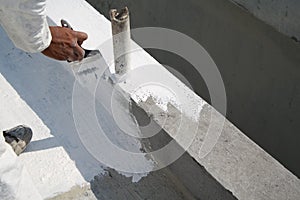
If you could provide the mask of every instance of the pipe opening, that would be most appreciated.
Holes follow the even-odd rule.
[[[129,15],[129,11],[127,7],[123,8],[122,8],[119,13],[118,10],[114,9],[113,9],[110,11],[111,19],[113,19],[113,20],[121,22],[126,20],[127,19]]]

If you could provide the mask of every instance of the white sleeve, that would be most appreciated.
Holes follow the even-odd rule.
[[[47,48],[50,44],[52,38],[51,35],[45,14],[46,0],[0,0],[0,23],[8,35],[15,45],[17,47],[27,52],[40,52]]]

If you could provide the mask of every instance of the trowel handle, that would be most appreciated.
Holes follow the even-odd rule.
[[[72,31],[73,29],[71,26],[66,20],[62,19],[61,20],[61,26],[67,28],[71,29]],[[72,61],[68,61],[66,62],[70,62]]]
[[[65,20],[63,19],[61,19],[61,26],[67,28],[69,28],[73,30],[73,29],[69,23]]]

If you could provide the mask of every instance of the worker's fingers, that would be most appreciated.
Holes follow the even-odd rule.
[[[81,61],[83,59],[85,51],[80,46],[83,42],[83,41],[87,39],[87,34],[82,32],[74,31],[68,28],[62,27],[53,27],[49,26],[51,32],[52,38],[51,42],[48,48],[43,51],[42,53],[49,57],[59,60],[77,61]]]
[[[49,48],[48,48],[43,51],[42,52],[44,55],[57,60],[62,60],[60,61],[66,60],[68,59],[66,55],[61,53],[57,53],[54,49],[54,52],[53,49]]]
[[[88,35],[86,33],[77,31],[74,31],[76,35],[77,39],[77,43],[80,45],[82,45],[82,44],[88,37]]]

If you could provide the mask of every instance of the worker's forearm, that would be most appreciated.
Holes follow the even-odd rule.
[[[4,28],[8,35],[15,45],[17,47],[27,52],[40,52],[47,48],[50,44],[51,40],[51,35],[46,18],[45,12],[46,0],[39,0],[41,1],[33,0],[0,0],[0,22],[3,28]]]

